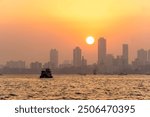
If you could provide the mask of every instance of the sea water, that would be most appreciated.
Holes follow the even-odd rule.
[[[50,79],[41,79],[40,80],[39,75],[33,75],[26,74],[22,75],[1,75],[0,78],[0,99],[3,100],[53,100],[83,100],[81,99],[88,100],[112,100],[116,99],[120,100],[125,99],[150,99],[150,76],[148,75],[54,75],[54,78]]]

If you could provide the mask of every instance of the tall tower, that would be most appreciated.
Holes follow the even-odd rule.
[[[138,50],[137,54],[137,58],[139,63],[138,64],[142,65],[146,65],[147,61],[148,55],[147,51],[143,49],[139,49],[141,50]]]
[[[105,64],[106,54],[106,39],[102,37],[98,40],[98,64],[100,65],[104,65]]]
[[[80,48],[78,47],[76,47],[73,51],[73,65],[74,67],[78,67],[81,66],[81,65],[82,61],[81,63],[82,52]]]
[[[51,49],[50,54],[50,65],[52,69],[53,67],[53,69],[58,67],[58,51],[55,49]]]
[[[128,60],[129,62],[128,58],[129,60],[128,55],[128,44],[123,44],[122,49],[122,55],[123,65],[128,65]]]

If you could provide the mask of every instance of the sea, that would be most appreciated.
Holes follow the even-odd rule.
[[[41,79],[40,80],[39,75],[35,74],[31,75],[32,74],[25,74],[21,75],[17,74],[19,75],[0,75],[0,100],[149,100],[150,98],[150,75],[57,75],[53,74],[54,78],[50,79]]]

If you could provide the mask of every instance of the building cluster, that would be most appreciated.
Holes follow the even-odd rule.
[[[0,66],[0,69],[2,73],[40,73],[42,69],[47,68],[49,68],[53,70],[51,71],[55,73],[70,74],[75,74],[73,73],[82,74],[129,74],[139,73],[142,74],[150,74],[150,50],[147,50],[141,49],[137,51],[137,55],[136,59],[129,64],[129,49],[128,44],[122,44],[122,54],[115,57],[113,54],[108,54],[107,51],[107,41],[105,38],[101,37],[98,41],[98,48],[97,61],[95,64],[89,65],[88,66],[87,61],[83,55],[82,56],[82,51],[80,47],[75,47],[73,50],[72,58],[72,62],[68,61],[70,60],[66,60],[61,64],[59,64],[59,54],[57,49],[51,49],[50,52],[50,57],[49,61],[44,64],[41,63],[37,61],[35,62],[31,62],[29,68],[26,67],[25,61],[8,61],[5,66]]]
[[[150,74],[150,50],[147,50],[141,49],[137,51],[137,57],[132,63],[132,67],[136,73],[145,73]]]
[[[123,44],[122,47],[122,55],[119,55],[116,57],[115,58],[113,54],[108,54],[107,51],[107,42],[105,38],[100,38],[98,41],[98,58],[97,69],[98,73],[110,74],[123,73],[127,73],[129,69],[129,59],[128,54],[129,54],[128,50],[129,52],[128,48],[128,44]]]
[[[111,54],[107,54],[107,44],[106,39],[102,38],[101,37],[98,41],[98,59],[97,68],[96,68],[98,73],[109,74],[150,74],[150,50],[147,50],[141,49],[137,51],[137,56],[135,60],[130,64],[129,63],[129,49],[128,44],[123,44],[122,47],[122,54],[115,57]]]

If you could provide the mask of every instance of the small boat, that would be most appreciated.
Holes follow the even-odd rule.
[[[40,78],[53,78],[52,73],[51,75],[51,71],[48,67],[46,70],[42,70],[41,73]]]

